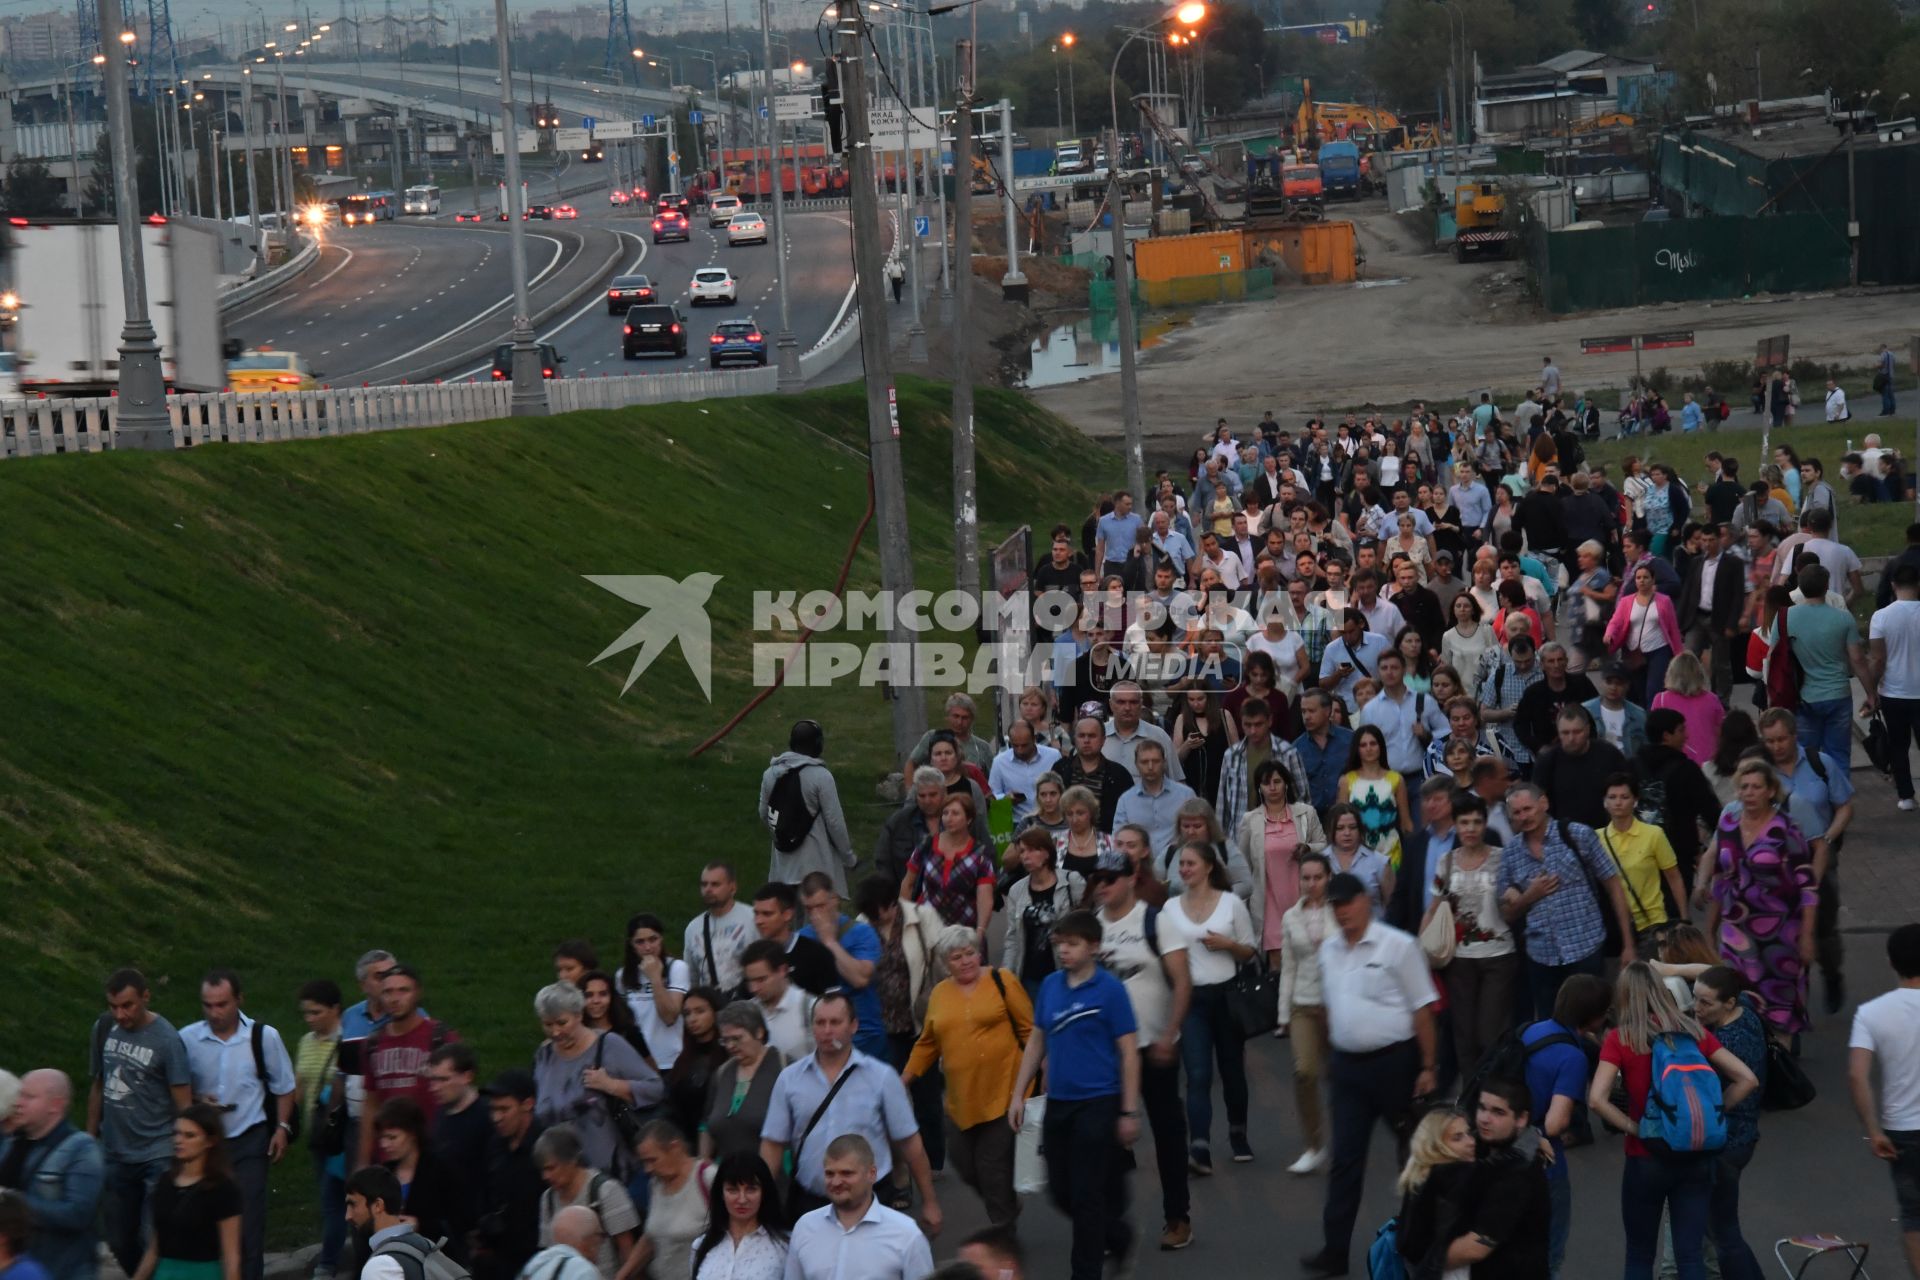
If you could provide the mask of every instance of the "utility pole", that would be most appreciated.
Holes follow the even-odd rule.
[[[1856,137],[1860,119],[1859,97],[1857,93],[1849,107],[1846,136],[1848,217],[1847,232],[1850,248],[1850,285],[1859,286],[1860,232],[1856,201]]]
[[[1028,281],[1019,269],[1018,213],[1012,186],[1014,163],[1012,108],[1010,99],[1002,98],[1000,104],[1002,169],[1000,175],[1004,188],[1004,203],[1007,268],[1002,280],[1003,299],[1026,304]],[[1117,169],[1117,163],[1109,166]]]
[[[875,163],[869,125],[866,69],[863,56],[864,12],[858,4],[841,5],[837,31],[850,177],[849,187],[869,431],[870,459],[876,504],[881,522],[879,533],[883,588],[895,602],[904,602],[914,583],[901,456],[896,391],[891,374],[878,202],[873,183]],[[926,708],[913,671],[895,669],[890,694],[895,759],[905,760],[926,728]],[[896,606],[889,631],[893,654],[910,662],[915,634],[905,624],[904,610]]]
[[[1120,140],[1117,115],[1110,132],[1108,201],[1112,222],[1112,277],[1114,286],[1120,360],[1122,421],[1126,451],[1127,482],[1137,507],[1145,501],[1144,452],[1137,380],[1135,321],[1130,294],[1131,282],[1123,209],[1123,194],[1119,176],[1121,167]]]
[[[952,298],[951,346],[955,359],[951,398],[953,490],[955,509],[955,581],[957,589],[976,599],[980,588],[977,512],[974,402],[970,348],[972,275],[971,266],[972,223],[971,212],[973,101],[973,43],[969,40],[956,41],[956,80],[954,201],[955,211],[954,269],[959,279]]]
[[[936,105],[934,111],[936,130],[933,148],[928,151],[925,162],[928,182],[934,194],[938,215],[939,281],[940,285],[939,302],[941,323],[950,325],[953,320],[953,295],[949,239],[948,206],[941,169],[941,161],[945,149],[943,141],[937,136],[938,107],[941,97],[939,78],[939,60],[933,44],[931,18],[922,48],[929,60],[928,78],[923,82],[930,86],[929,100]]]
[[[252,130],[252,77],[251,68],[242,71],[242,113],[247,176],[248,209],[257,270],[265,270],[270,256],[262,239],[258,206],[260,191],[256,171],[256,161]]]
[[[929,359],[926,334],[921,311],[920,247],[915,225],[916,202],[913,196],[913,149],[911,144],[916,120],[917,94],[912,91],[913,82],[908,68],[906,32],[903,13],[889,23],[889,49],[895,70],[893,85],[900,103],[902,118],[901,150],[896,170],[902,251],[912,309],[908,335],[908,363],[925,366]]]
[[[771,191],[780,328],[776,336],[777,376],[775,389],[791,393],[805,389],[799,365],[798,345],[791,326],[787,272],[788,245],[784,229],[784,201],[781,189],[781,165],[779,153],[780,126],[774,104],[771,52],[770,0],[760,0],[760,12],[763,59],[767,69],[762,98],[773,143],[773,172]],[[799,166],[797,158],[794,167],[797,179]]]
[[[550,411],[531,319],[526,256],[526,229],[523,219],[525,200],[521,185],[518,139],[520,124],[514,108],[509,37],[510,28],[506,0],[495,0],[498,63],[501,92],[501,117],[506,190],[504,206],[508,219],[511,270],[514,294],[514,313],[511,333],[512,411],[513,416],[544,416]]]
[[[149,317],[131,121],[126,58],[134,35],[124,27],[119,0],[98,0],[97,11],[102,46],[107,55],[103,73],[113,174],[116,231],[120,248],[125,317],[119,350],[119,381],[113,433],[115,448],[170,451],[173,447],[159,344]]]

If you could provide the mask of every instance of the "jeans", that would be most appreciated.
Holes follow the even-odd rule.
[[[1049,1195],[1058,1210],[1071,1220],[1070,1280],[1102,1280],[1105,1256],[1127,1251],[1132,1245],[1132,1232],[1127,1220],[1127,1172],[1131,1165],[1117,1139],[1120,1097],[1112,1095],[1084,1100],[1048,1099],[1042,1133],[1048,1168]]]
[[[321,1212],[321,1247],[316,1262],[316,1271],[332,1271],[337,1267],[346,1241],[345,1198],[345,1179],[327,1171],[331,1157],[312,1151],[312,1159]]]
[[[1707,1230],[1713,1192],[1715,1157],[1711,1154],[1674,1157],[1630,1156],[1626,1159],[1621,1192],[1622,1216],[1626,1240],[1625,1280],[1652,1280],[1659,1247],[1662,1208],[1670,1213],[1676,1268],[1680,1280],[1707,1280],[1701,1245]]]
[[[242,1210],[240,1257],[242,1280],[263,1280],[269,1162],[268,1149],[275,1126],[264,1121],[227,1140],[227,1151],[233,1177],[241,1196]]]
[[[1723,1150],[1715,1162],[1715,1179],[1710,1202],[1710,1229],[1723,1280],[1762,1280],[1762,1271],[1755,1255],[1745,1240],[1739,1221],[1739,1195],[1742,1173],[1753,1156],[1757,1143],[1749,1143],[1739,1148]]]
[[[1912,744],[1920,740],[1920,699],[1902,699],[1882,696],[1881,705],[1888,730],[1889,747],[1891,751],[1893,776],[1899,798],[1912,799],[1915,794],[1910,752]]]
[[[909,1094],[930,1167],[934,1172],[943,1169],[945,1164],[944,1111],[943,1106],[944,1080],[938,1062],[909,1087]],[[918,1036],[914,1033],[891,1033],[887,1035],[887,1053],[883,1055],[896,1071],[903,1070]]]
[[[1666,672],[1673,656],[1671,649],[1664,646],[1645,653],[1646,664],[1630,678],[1630,699],[1643,706],[1650,705],[1652,698],[1665,689]],[[1655,554],[1659,554],[1660,537],[1655,537]]]
[[[1881,399],[1881,416],[1892,416],[1896,411],[1896,402],[1894,386],[1890,377],[1883,386],[1880,393]]]
[[[1412,1109],[1414,1087],[1420,1070],[1420,1056],[1416,1042],[1406,1041],[1375,1053],[1353,1054],[1335,1050],[1331,1070],[1332,1161],[1323,1216],[1324,1256],[1347,1261],[1364,1185],[1368,1149],[1375,1122],[1384,1120],[1397,1131]],[[1402,1138],[1400,1163],[1405,1164],[1405,1142]]]
[[[1843,768],[1851,758],[1852,736],[1852,709],[1850,696],[1816,701],[1801,700],[1795,713],[1798,742],[1807,751],[1818,749],[1840,762]]]
[[[1549,1199],[1550,1211],[1549,1234],[1549,1280],[1558,1280],[1565,1255],[1570,1232],[1572,1201],[1570,1177],[1563,1170],[1561,1176],[1549,1178]]]
[[[146,1244],[148,1202],[156,1182],[171,1169],[171,1158],[163,1157],[142,1163],[106,1160],[102,1204],[105,1240],[116,1260],[127,1275],[133,1275],[144,1255]]]
[[[1190,1144],[1201,1147],[1209,1143],[1212,1109],[1213,1066],[1218,1061],[1223,1097],[1231,1130],[1244,1131],[1248,1122],[1249,1097],[1245,1065],[1245,1043],[1228,1010],[1225,984],[1193,987],[1190,1007],[1182,1028],[1180,1047],[1187,1085],[1186,1105]]]
[[[1189,1168],[1187,1162],[1187,1126],[1179,1090],[1181,1066],[1177,1060],[1162,1066],[1155,1063],[1144,1049],[1141,1053],[1141,1088],[1142,1104],[1153,1143],[1162,1191],[1164,1221],[1169,1224],[1190,1220]]]

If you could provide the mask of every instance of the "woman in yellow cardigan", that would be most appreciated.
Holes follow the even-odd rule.
[[[976,931],[957,924],[942,930],[935,940],[935,953],[944,960],[950,975],[935,986],[930,994],[924,1027],[902,1075],[907,1085],[939,1063],[945,1076],[946,1140],[948,1157],[961,1179],[981,1196],[992,1225],[1011,1224],[1020,1208],[1013,1187],[1015,1135],[1005,1119],[1016,1073],[1033,1024],[1033,1007],[1017,975],[985,967]]]

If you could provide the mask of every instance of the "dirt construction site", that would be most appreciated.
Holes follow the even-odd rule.
[[[1352,214],[1365,262],[1357,285],[1282,288],[1270,300],[1200,307],[1156,345],[1141,352],[1138,377],[1143,423],[1149,436],[1189,436],[1221,417],[1245,423],[1271,408],[1282,422],[1296,423],[1311,414],[1371,404],[1400,405],[1416,398],[1462,399],[1485,388],[1511,395],[1535,382],[1544,356],[1555,358],[1568,391],[1625,386],[1635,371],[1632,353],[1582,356],[1581,338],[1693,329],[1695,347],[1643,354],[1644,367],[1690,370],[1709,360],[1752,360],[1758,339],[1789,333],[1793,356],[1865,366],[1884,341],[1903,354],[1914,323],[1914,296],[1909,290],[1857,290],[1644,307],[1559,316],[1542,311],[1527,294],[1520,260],[1463,264],[1421,243],[1413,228],[1375,204],[1356,206]],[[1119,432],[1117,375],[1032,391],[1035,400],[1094,435],[1111,436]],[[1744,386],[1724,389],[1739,403],[1747,394]]]

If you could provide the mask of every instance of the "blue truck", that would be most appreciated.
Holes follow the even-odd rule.
[[[1332,141],[1323,144],[1318,150],[1317,163],[1320,169],[1326,198],[1358,199],[1361,194],[1362,174],[1359,148],[1350,141]]]

